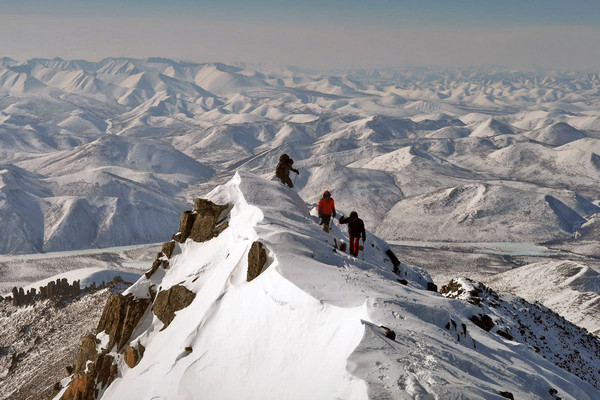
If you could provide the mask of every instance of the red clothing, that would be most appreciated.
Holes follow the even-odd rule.
[[[355,236],[349,235],[349,248],[350,254],[356,257],[358,256],[360,248],[359,245],[360,236]]]
[[[321,198],[318,203],[318,205],[317,209],[320,214],[331,215],[335,209],[334,200],[331,198],[325,199],[327,198]]]

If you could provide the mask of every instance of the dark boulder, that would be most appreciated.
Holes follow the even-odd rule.
[[[392,330],[391,329],[384,326],[381,326],[384,336],[392,340],[395,340],[396,336],[396,333]]]
[[[195,297],[195,293],[180,285],[176,285],[165,291],[160,291],[157,295],[152,308],[153,313],[165,324],[161,330],[164,330],[172,321],[175,317],[175,312],[189,306]]]
[[[249,251],[248,256],[248,262],[247,281],[249,282],[258,276],[262,272],[267,260],[265,249],[263,247],[262,243],[255,241],[252,245]]]
[[[501,391],[499,392],[500,396],[501,396],[508,399],[515,400],[514,397],[514,395],[510,392],[505,391]]]
[[[514,340],[513,336],[511,334],[504,330],[500,330],[499,328],[496,333],[501,336],[509,340]]]
[[[492,318],[485,314],[481,316],[477,316],[473,315],[470,319],[473,323],[482,329],[489,332],[495,325],[492,319]]]
[[[139,352],[135,347],[131,346],[127,346],[126,351],[125,349],[124,360],[126,364],[127,364],[129,368],[134,368],[137,364],[140,358],[141,358]]]
[[[427,290],[429,291],[436,292],[438,291],[438,287],[432,282],[427,282]]]

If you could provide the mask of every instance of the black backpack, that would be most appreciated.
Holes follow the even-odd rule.
[[[284,161],[280,161],[277,166],[276,169],[275,174],[277,178],[282,179],[284,178],[284,171],[286,162]]]

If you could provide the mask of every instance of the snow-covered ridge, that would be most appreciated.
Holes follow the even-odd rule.
[[[511,393],[517,398],[546,398],[552,391],[563,398],[592,399],[598,397],[597,389],[536,354],[531,347],[476,327],[470,320],[481,309],[464,301],[447,299],[426,289],[427,273],[403,264],[396,276],[384,242],[368,232],[364,255],[355,259],[334,246],[346,236],[339,226],[330,236],[322,231],[302,199],[286,186],[240,171],[232,180],[209,193],[207,199],[217,204],[228,205],[225,223],[221,213],[212,220],[220,225],[217,236],[199,244],[190,239],[172,244],[161,267],[141,279],[126,292],[123,301],[152,301],[123,345],[127,350],[111,347],[114,332],[98,332],[95,350],[113,358],[118,368],[107,387],[99,383],[99,398],[227,399],[289,399],[474,398],[501,398],[499,393]],[[259,241],[265,251],[259,274],[249,280],[252,247]],[[175,314],[165,323],[164,299],[169,296]],[[194,222],[208,218],[199,211]]]

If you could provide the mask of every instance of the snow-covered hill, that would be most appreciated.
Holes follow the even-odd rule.
[[[33,58],[25,61],[7,60],[0,65],[0,224],[2,238],[0,253],[24,253],[102,247],[162,241],[174,228],[168,224],[199,191],[228,180],[238,168],[270,176],[280,154],[287,151],[302,171],[295,184],[304,198],[313,201],[327,187],[338,203],[364,214],[367,226],[389,240],[503,241],[534,242],[569,239],[589,214],[565,200],[579,196],[593,203],[599,199],[600,129],[597,119],[599,84],[596,76],[550,72],[523,72],[484,68],[455,71],[427,68],[382,69],[375,71],[316,72],[290,68],[262,70],[216,63],[192,63],[159,58],[143,59],[112,58],[96,61]],[[464,190],[465,195],[445,205],[438,202],[444,193]],[[483,196],[467,197],[470,188],[488,187]],[[443,226],[431,226],[442,209],[453,217],[443,217]],[[516,197],[532,201],[525,211]],[[546,201],[546,195],[559,200],[565,207]],[[595,236],[589,229],[580,235]]]
[[[574,323],[597,335],[600,331],[600,275],[595,271],[584,265],[567,261],[555,261],[551,262],[543,262],[524,266],[493,276],[486,280],[489,285],[499,290],[510,292],[522,297],[529,301],[536,301],[541,303],[567,318]]]
[[[386,243],[368,231],[364,251],[357,259],[340,249],[346,237],[345,226],[337,226],[331,235],[323,232],[303,200],[292,189],[246,172],[238,172],[229,182],[212,190],[205,201],[195,201],[195,212],[183,213],[178,233],[164,245],[151,269],[122,295],[111,296],[106,305],[95,335],[84,337],[72,377],[64,381],[65,387],[55,399],[95,398],[235,399],[373,399],[440,398],[447,399],[556,398],[585,400],[599,398],[597,371],[600,341],[549,311],[512,297],[505,301],[495,294],[462,281],[445,291],[451,299],[434,292],[427,272],[404,264],[393,266]],[[562,342],[567,342],[573,347],[565,349]],[[525,323],[528,330],[519,331]]]

